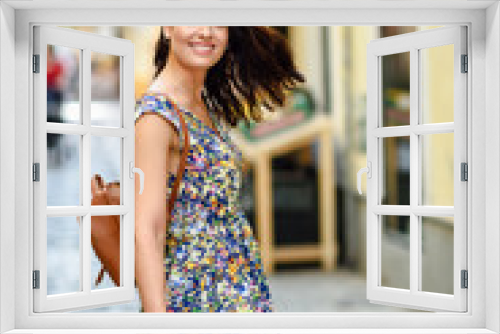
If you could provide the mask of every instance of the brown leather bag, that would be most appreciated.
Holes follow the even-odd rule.
[[[117,286],[120,286],[120,278],[111,277],[109,268],[113,265],[117,267],[115,272],[120,272],[119,268],[120,264],[119,259],[110,259],[109,252],[110,245],[117,245],[112,247],[119,247],[120,233],[120,216],[96,216],[91,219],[91,242],[94,250],[102,265],[100,272],[95,282],[96,288],[101,281],[106,270]],[[99,174],[95,174],[92,179],[93,195],[91,205],[119,205],[120,201],[119,197],[120,191],[120,186],[119,182],[111,182],[106,187],[105,182]],[[181,113],[176,105],[172,104],[179,117],[184,138],[184,144],[177,174],[170,196],[167,209],[167,219],[170,221],[173,208],[182,177],[184,172],[189,148],[189,139],[187,127]],[[145,114],[150,113],[156,112],[145,112]],[[119,253],[118,249],[114,254]]]

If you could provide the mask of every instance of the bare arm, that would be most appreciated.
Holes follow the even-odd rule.
[[[167,200],[166,202],[167,188],[167,163],[169,155],[171,139],[175,132],[172,126],[159,115],[144,114],[135,126],[135,165],[145,173],[145,181],[143,193],[139,194],[140,187],[139,178],[135,178],[135,228],[136,233],[135,242],[136,279],[140,297],[144,308],[144,312],[166,312],[165,295],[167,287],[163,264],[165,241]]]

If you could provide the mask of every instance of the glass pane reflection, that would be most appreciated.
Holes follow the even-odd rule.
[[[392,137],[382,138],[383,159],[381,169],[384,175],[381,185],[382,189],[381,196],[381,205],[410,205],[410,136],[404,136],[402,137]]]
[[[47,141],[48,145],[47,156],[47,206],[76,206],[81,205],[80,188],[80,143],[82,136],[80,135],[57,134],[47,133]]]
[[[80,73],[80,49],[71,48],[57,45],[47,45],[47,122],[81,124],[80,113],[79,93]]]
[[[410,125],[410,68],[409,64],[410,58],[410,51],[382,56],[381,55],[382,79],[382,127]]]
[[[80,249],[82,245],[80,243],[80,226],[83,217],[47,217],[47,294],[49,295],[83,291],[80,282],[80,272],[81,268],[80,257]]]
[[[381,216],[381,217],[381,270],[381,286],[405,289],[410,289],[410,230],[410,216]]]
[[[454,256],[453,252],[454,246],[454,222],[453,217],[421,217],[422,239],[421,261],[422,283],[422,291],[449,294],[453,294],[453,290]]]
[[[91,125],[96,126],[121,127],[120,112],[120,56],[106,54],[92,51],[91,56]]]
[[[421,173],[422,177],[422,205],[454,206],[454,133],[443,133],[439,134],[421,135],[422,150],[421,148],[422,155],[421,162],[422,169]]]
[[[454,44],[422,49],[420,51],[421,75],[420,86],[421,98],[421,123],[424,124],[428,123],[453,122],[454,116]]]

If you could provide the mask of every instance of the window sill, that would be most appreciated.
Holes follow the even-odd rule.
[[[206,329],[201,331],[198,329],[114,329],[75,329],[71,330],[67,329],[17,329],[2,333],[5,334],[83,334],[173,334],[222,334],[228,333],[254,334],[276,333],[276,329],[242,329],[238,330],[232,329]],[[442,329],[444,328],[426,329],[399,329],[395,328],[385,329],[320,329],[280,329],[279,332],[289,334],[302,334],[305,332],[312,334],[347,334],[351,333],[362,334],[418,334],[493,334],[497,332],[482,328]]]

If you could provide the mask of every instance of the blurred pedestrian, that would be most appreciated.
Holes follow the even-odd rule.
[[[54,52],[54,45],[49,45],[47,49],[47,122],[54,122],[59,123],[63,122],[61,114],[61,107],[63,96],[62,77],[64,69],[61,61],[56,56]],[[62,134],[47,133],[47,146],[51,148],[55,147]]]

